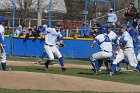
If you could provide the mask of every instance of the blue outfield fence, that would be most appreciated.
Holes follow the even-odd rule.
[[[6,45],[5,50],[8,55],[17,56],[22,56],[37,57],[41,56],[44,51],[44,40],[39,38],[35,38],[31,37],[33,38],[16,37],[13,38],[13,48],[12,45],[12,41],[11,43],[12,37],[5,37],[5,41]],[[91,42],[92,44],[92,39],[90,38],[85,38],[87,39],[82,38],[76,39],[70,38],[66,38],[64,39],[65,47],[60,48],[61,53],[65,56],[63,57],[70,58],[89,58],[90,55],[98,51],[99,49],[99,45],[97,44],[95,44],[95,48],[90,48]]]

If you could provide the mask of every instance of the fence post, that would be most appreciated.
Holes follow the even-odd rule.
[[[66,29],[66,37],[69,37],[69,31],[70,30]]]

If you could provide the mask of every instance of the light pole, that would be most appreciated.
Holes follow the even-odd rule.
[[[84,0],[84,21],[87,21],[87,0]]]
[[[51,11],[52,1],[50,0],[48,7],[48,26],[51,27]]]
[[[37,25],[38,27],[42,25],[42,0],[38,0],[38,18]]]
[[[114,13],[116,13],[116,0],[114,0]]]
[[[12,1],[13,5],[13,10],[12,23],[12,38],[14,35],[14,31],[15,23],[15,19],[16,7],[16,0],[14,0]]]

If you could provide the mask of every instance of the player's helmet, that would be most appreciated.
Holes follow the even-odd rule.
[[[55,26],[60,27],[61,25],[61,23],[60,22],[56,22],[55,25]]]
[[[106,33],[107,31],[106,27],[104,26],[100,26],[100,29],[101,33]]]
[[[127,25],[125,24],[123,24],[119,27],[124,28],[126,29],[127,27]]]

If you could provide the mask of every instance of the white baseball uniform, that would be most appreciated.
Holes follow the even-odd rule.
[[[2,45],[2,43],[0,49],[1,47],[1,55],[0,53],[1,57],[1,63],[6,63],[6,54],[4,49]],[[4,40],[4,35],[5,31],[4,26],[0,25],[0,33],[2,37],[3,42]]]
[[[123,49],[121,49],[118,51],[117,52],[116,58],[114,59],[113,64],[117,64],[118,63],[126,57],[128,60],[131,66],[136,68],[136,67],[138,63],[138,62],[135,55],[134,50],[133,41],[130,35],[126,30],[122,35],[119,36],[117,41],[119,44],[119,40],[125,40],[127,42],[125,46],[124,45]]]
[[[91,59],[90,57],[91,61],[92,61],[100,59],[104,59],[112,57],[112,52],[113,48],[112,45],[112,41],[116,38],[116,34],[112,31],[110,33],[106,34],[107,33],[97,35],[95,38],[95,40],[97,40],[100,45],[101,51],[93,54],[92,55]]]
[[[56,28],[46,28],[45,33],[44,31],[45,37],[45,43],[44,47],[47,54],[48,54],[49,60],[54,60],[54,55],[52,54],[54,54],[59,58],[63,57],[62,56],[62,55],[58,49],[56,44],[57,40],[57,37],[62,37],[61,33],[58,31],[58,32],[54,29]]]
[[[137,59],[140,63],[140,52],[137,56]]]

